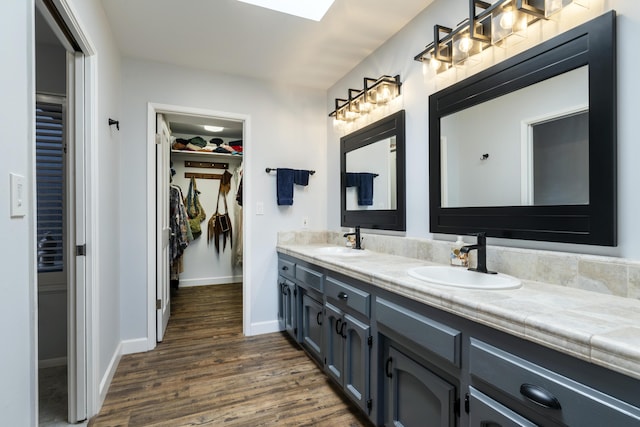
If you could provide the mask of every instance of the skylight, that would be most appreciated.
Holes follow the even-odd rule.
[[[316,21],[320,21],[334,2],[334,0],[238,0],[243,2],[280,12]]]

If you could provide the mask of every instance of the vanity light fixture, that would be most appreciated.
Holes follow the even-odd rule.
[[[335,99],[335,110],[329,114],[329,117],[333,117],[338,121],[352,121],[371,112],[378,106],[384,105],[395,98],[400,95],[400,88],[402,84],[399,75],[393,77],[385,75],[377,79],[364,77],[364,88],[360,90],[354,89],[348,89],[348,99],[338,98]]]
[[[503,46],[514,43],[518,38],[526,37],[526,31],[529,25],[541,19],[546,19],[570,4],[575,4],[587,8],[589,0],[500,0],[492,4],[481,0],[469,0],[469,17],[461,22],[456,28],[452,29],[436,24],[434,28],[434,41],[426,46],[424,50],[413,58],[420,62],[437,74],[447,71],[451,66],[471,66],[479,62],[479,54],[485,49],[491,46]]]

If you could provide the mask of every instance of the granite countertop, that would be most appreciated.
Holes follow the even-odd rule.
[[[618,297],[572,288],[524,280],[522,288],[509,290],[476,290],[451,288],[428,283],[407,275],[410,268],[436,264],[427,261],[370,251],[355,256],[322,253],[317,249],[328,244],[278,244],[277,251],[366,282],[378,287],[539,344],[635,378],[640,380],[640,300]]]

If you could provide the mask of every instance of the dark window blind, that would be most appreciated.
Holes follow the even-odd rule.
[[[64,225],[64,178],[65,174],[64,161],[64,116],[63,105],[59,103],[41,102],[36,102],[36,169],[37,191],[37,240],[38,272],[54,272],[63,270],[64,261],[63,257],[64,251],[63,239]]]

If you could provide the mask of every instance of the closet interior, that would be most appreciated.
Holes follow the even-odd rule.
[[[243,122],[219,118],[198,117],[175,114],[164,114],[171,134],[169,217],[171,233],[170,242],[170,283],[173,290],[189,286],[201,286],[242,282],[242,156]]]

